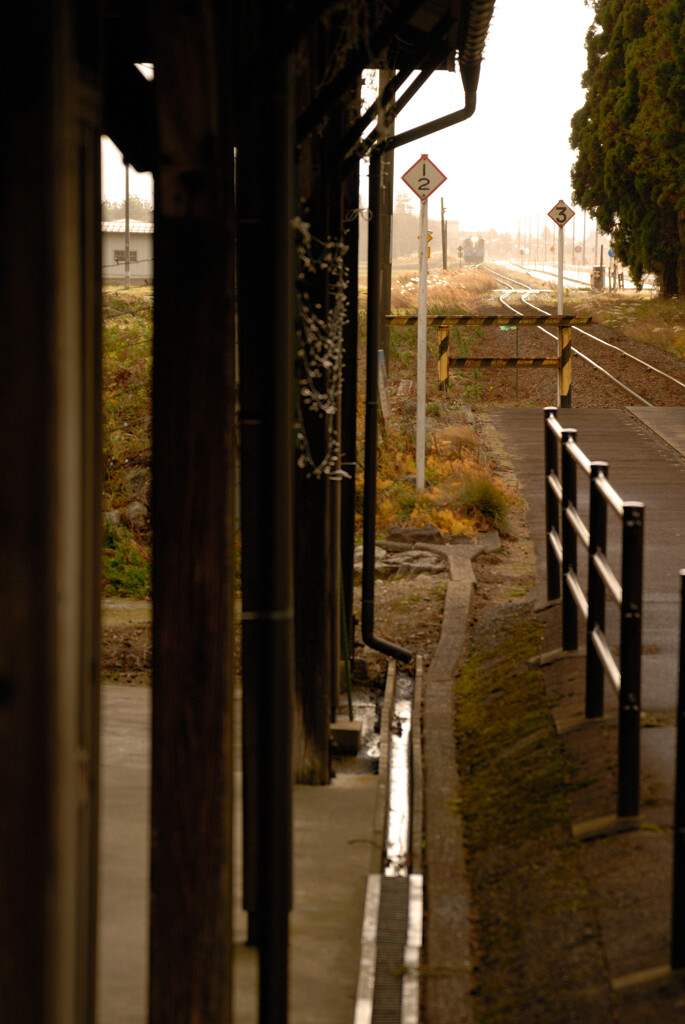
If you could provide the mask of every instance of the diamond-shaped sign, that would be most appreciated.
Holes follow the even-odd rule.
[[[422,201],[427,199],[447,178],[424,153],[416,162],[401,178]]]
[[[562,229],[569,220],[575,215],[575,211],[571,208],[563,201],[559,200],[557,204],[547,213],[555,222]]]

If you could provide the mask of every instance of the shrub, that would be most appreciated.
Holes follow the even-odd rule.
[[[151,588],[150,555],[135,539],[127,527],[120,523],[105,520],[103,534],[103,593],[110,597],[146,598],[150,596]]]
[[[506,532],[508,525],[509,498],[506,494],[487,474],[480,473],[471,475],[462,481],[457,490],[457,500],[460,511],[465,515],[477,518],[483,526],[495,528],[502,532]]]

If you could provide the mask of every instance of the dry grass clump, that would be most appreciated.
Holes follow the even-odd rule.
[[[569,311],[590,313],[595,322],[614,328],[623,336],[654,346],[680,358],[685,358],[685,300],[678,298],[662,298],[647,291],[637,292],[619,292],[583,293],[582,297],[571,296],[568,305]]]
[[[448,455],[434,437],[427,445],[425,460],[426,489],[420,493],[416,491],[414,434],[411,426],[406,424],[385,440],[379,452],[378,471],[377,527],[381,534],[394,525],[415,526],[434,525],[446,536],[473,536],[480,530],[494,528],[506,533],[508,510],[512,500],[502,482],[481,463],[478,452],[465,447]]]
[[[445,536],[473,536],[480,530],[494,528],[506,533],[508,510],[513,500],[506,487],[482,461],[478,435],[473,425],[465,420],[467,410],[446,394],[438,391],[434,368],[428,368],[426,394],[427,436],[425,458],[426,489],[420,494],[416,489],[415,405],[410,396],[414,392],[416,377],[416,326],[397,325],[391,329],[387,385],[392,413],[381,434],[378,455],[376,523],[380,535],[394,525],[415,526],[435,525]],[[428,282],[428,312],[438,315],[472,310],[485,293],[491,290],[493,280],[486,270],[464,268],[460,270],[431,271]],[[414,313],[418,299],[418,277],[404,274],[394,280],[391,303],[394,311]],[[363,490],[363,475],[359,472],[357,479],[360,496]]]
[[[487,291],[491,290],[493,279],[487,271],[479,268],[464,268],[458,269],[429,271],[427,290],[428,296],[428,312],[434,314],[464,312]],[[403,273],[394,279],[391,291],[391,308],[395,311],[415,312],[418,306],[419,273],[411,275]]]

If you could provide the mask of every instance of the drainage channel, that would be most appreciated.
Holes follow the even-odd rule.
[[[381,732],[380,772],[387,777],[378,780],[387,787],[383,866],[382,874],[369,876],[362,933],[360,966],[354,1024],[418,1024],[420,999],[418,971],[422,941],[423,901],[423,876],[410,871],[411,831],[412,741],[412,711],[415,680],[406,674],[396,674],[395,664],[390,662]]]
[[[385,835],[384,875],[392,877],[406,876],[408,872],[411,831],[411,804],[410,800],[412,708],[414,680],[406,674],[401,674],[396,677],[394,700],[389,740],[388,775],[388,805]]]

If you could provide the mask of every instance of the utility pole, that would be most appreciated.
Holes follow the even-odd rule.
[[[129,165],[127,161],[125,164],[125,288],[130,289],[130,221],[129,198]]]
[[[381,186],[379,216],[379,253],[381,280],[380,292],[382,308],[385,314],[390,311],[392,280],[392,224],[394,189],[394,150],[389,150],[381,154]],[[387,106],[382,103],[385,90],[394,77],[394,69],[381,69],[379,73],[378,99],[379,105],[377,124],[379,140],[393,135],[395,130],[394,95]],[[390,365],[390,331],[383,317],[380,328],[380,347],[384,352],[386,367]]]
[[[586,211],[584,211],[583,220],[583,244],[582,257],[583,267],[587,266],[586,265]]]
[[[445,210],[443,198],[441,196],[441,229],[442,251],[443,270],[447,270],[447,224],[445,220]]]

